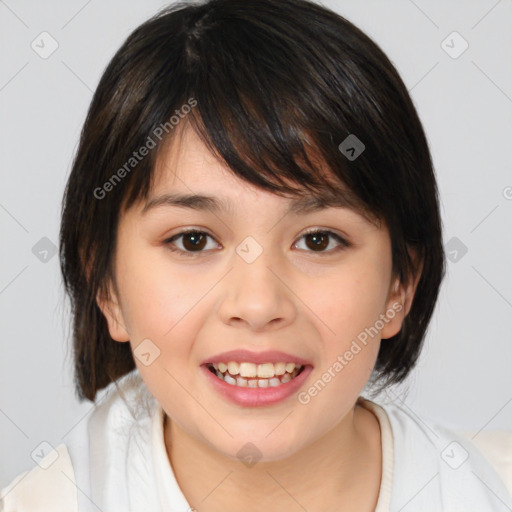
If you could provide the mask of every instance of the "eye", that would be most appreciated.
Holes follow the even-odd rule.
[[[214,239],[205,232],[197,230],[188,230],[177,234],[166,240],[164,242],[172,252],[179,253],[188,256],[193,256],[194,254],[203,252],[208,243],[207,238]],[[214,243],[213,246],[207,249],[217,248],[218,244]],[[178,244],[174,243],[179,240]]]
[[[329,230],[325,230],[313,229],[302,235],[301,240],[304,239],[306,243],[307,250],[310,248],[311,252],[330,253],[338,251],[350,246],[350,243],[339,235]],[[298,246],[299,242],[297,242],[294,247]]]
[[[175,252],[181,255],[190,256],[203,253],[207,250],[216,249],[218,245],[213,238],[207,232],[193,229],[181,232],[164,241],[170,251]],[[304,233],[299,240],[304,238],[307,252],[330,253],[349,247],[351,244],[339,235],[331,231],[318,229],[317,228]],[[208,239],[212,240],[212,245],[208,248]],[[300,241],[293,246],[302,249],[304,248],[299,247]]]

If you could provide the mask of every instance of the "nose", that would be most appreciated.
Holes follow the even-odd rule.
[[[236,254],[234,258],[234,267],[223,282],[222,299],[219,308],[219,316],[225,324],[235,327],[243,327],[255,332],[259,332],[280,329],[294,322],[297,312],[296,306],[293,300],[294,296],[291,287],[279,266],[272,261],[266,250],[253,263],[248,263]]]

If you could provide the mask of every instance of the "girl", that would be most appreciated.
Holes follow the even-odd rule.
[[[437,189],[426,137],[405,86],[387,57],[368,37],[341,16],[307,0],[214,0],[173,5],[135,30],[110,62],[94,95],[64,197],[60,253],[63,278],[72,303],[76,384],[79,397],[96,402],[95,410],[31,472],[20,475],[2,493],[4,511],[235,511],[509,511],[512,501],[498,475],[471,444],[448,430],[429,428],[396,405],[381,406],[360,396],[366,385],[377,390],[405,380],[417,360],[445,270]]]

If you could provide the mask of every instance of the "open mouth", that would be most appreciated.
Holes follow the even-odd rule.
[[[240,387],[257,388],[277,387],[291,381],[304,370],[305,366],[293,363],[268,363],[258,364],[241,362],[241,363],[231,361],[226,363],[211,363],[207,364],[208,369],[221,380],[231,385]]]

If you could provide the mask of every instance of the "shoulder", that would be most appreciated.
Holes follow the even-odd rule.
[[[51,510],[55,512],[77,512],[77,491],[72,463],[66,446],[62,444],[54,449],[50,448],[35,468],[19,475],[0,493],[1,505],[0,509],[4,512],[35,512],[45,510]]]
[[[413,511],[434,510],[454,512],[487,511],[507,511],[512,507],[512,499],[503,482],[489,462],[469,439],[454,431],[416,414],[404,404],[377,404],[370,402],[375,410],[379,409],[386,414],[391,428],[393,443],[393,493],[391,510]]]
[[[150,462],[143,455],[150,441],[152,416],[155,410],[156,403],[139,376],[138,372],[134,371],[108,387],[98,398],[88,414],[78,422],[71,432],[66,436],[66,443],[48,451],[42,461],[32,469],[17,476],[0,494],[1,512],[41,512],[45,511],[60,512],[74,512],[83,509],[82,505],[92,497],[98,497],[99,501],[107,499],[104,484],[105,480],[111,482],[109,493],[127,493],[127,483],[122,477],[128,458],[132,459],[136,456],[137,463],[141,468],[146,465],[146,475],[150,474]]]

